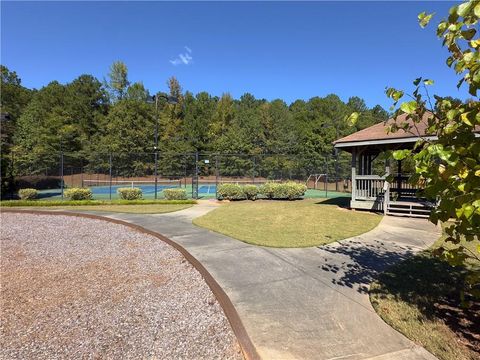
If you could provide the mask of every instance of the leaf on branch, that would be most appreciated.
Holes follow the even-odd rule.
[[[470,126],[473,126],[472,122],[468,119],[468,115],[469,117],[470,113],[464,113],[462,114],[461,115],[461,120],[466,124]]]
[[[462,168],[459,172],[459,176],[460,178],[465,179],[468,175],[469,173],[468,168],[464,167],[466,168]]]
[[[349,115],[349,116],[345,118],[346,123],[347,121],[348,126],[354,126],[356,124],[358,120],[359,114],[358,112],[353,112],[353,113]]]
[[[417,78],[413,81],[413,83],[416,87],[417,86],[418,86],[422,79],[421,77]]]
[[[404,159],[411,154],[411,150],[403,149],[405,150],[399,150],[393,151],[392,155],[395,160],[402,160]]]
[[[471,2],[467,2],[460,4],[457,9],[457,14],[462,17],[465,17],[468,13],[470,10],[473,3]]]
[[[425,85],[433,85],[434,83],[434,81],[430,79],[425,79],[424,82]]]
[[[418,105],[416,101],[408,101],[410,102],[405,102],[400,105],[400,109],[404,112],[408,114],[412,114],[416,112],[417,106]]]
[[[402,96],[403,98],[404,93],[403,91],[397,90],[394,88],[387,88],[386,91],[386,95],[390,98],[392,98],[396,103]]]
[[[448,120],[452,121],[459,113],[459,111],[455,109],[454,109],[447,111],[447,115],[446,115]]]
[[[427,12],[423,12],[418,15],[418,17],[419,23],[422,28],[424,28],[427,26],[434,14],[435,13],[429,14],[425,13]]]

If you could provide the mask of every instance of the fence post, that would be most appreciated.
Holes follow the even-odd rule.
[[[255,179],[256,163],[256,156],[253,156],[253,168],[252,181],[254,185],[255,183]]]
[[[83,157],[81,160],[81,169],[80,167],[81,175],[81,186],[83,189],[84,185],[84,180],[83,176],[84,178],[83,161]]]
[[[110,152],[109,157],[109,199],[112,200],[112,155]]]
[[[158,171],[158,152],[156,148],[155,149],[155,156],[154,160],[155,162],[154,167],[155,185],[154,192],[155,190],[154,199],[157,200],[158,179],[157,177]]]
[[[218,199],[218,187],[219,169],[219,163],[218,154],[216,154],[215,161],[215,174],[216,178],[215,189],[215,198]]]
[[[328,156],[326,156],[325,159],[325,197],[328,198],[328,166]]]
[[[64,154],[62,150],[61,155],[61,167],[60,171],[61,181],[61,199],[64,200]]]
[[[195,181],[194,198],[194,199],[198,199],[198,179],[199,181],[198,174],[199,176],[198,165],[199,158],[198,149],[195,153],[195,172],[194,177]]]

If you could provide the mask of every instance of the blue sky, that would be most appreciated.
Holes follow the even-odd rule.
[[[196,93],[204,90],[214,95],[230,92],[235,98],[248,91],[259,98],[273,99],[282,98],[288,102],[335,93],[345,100],[354,95],[364,98],[369,106],[377,104],[387,107],[391,104],[383,93],[386,85],[410,90],[414,78],[424,76],[435,80],[434,93],[465,98],[466,91],[458,91],[455,86],[457,77],[445,64],[447,53],[435,35],[434,25],[422,30],[415,19],[420,11],[436,12],[435,23],[447,13],[453,2],[306,2],[302,3],[282,2],[194,2],[7,2],[1,1],[1,62],[19,74],[25,86],[39,88],[54,80],[67,83],[82,73],[89,73],[103,80],[113,60],[122,60],[128,65],[130,81],[142,81],[151,92],[166,89],[166,79],[174,74],[185,89]]]

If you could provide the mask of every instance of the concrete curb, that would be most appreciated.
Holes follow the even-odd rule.
[[[182,246],[168,238],[156,232],[146,229],[141,226],[124,221],[110,218],[98,215],[59,211],[23,210],[2,208],[1,211],[11,213],[23,213],[41,215],[73,216],[105,221],[129,227],[137,231],[153,236],[170,245],[180,252],[202,276],[220,304],[229,322],[242,350],[243,355],[246,360],[257,360],[261,359],[246,330],[234,306],[229,297],[213,277],[203,265]]]

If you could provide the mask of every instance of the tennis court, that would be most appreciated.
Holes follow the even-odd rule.
[[[119,188],[125,188],[125,185],[112,185],[110,189],[110,186],[94,186],[90,187],[93,195],[109,195],[111,190],[112,194],[116,194]],[[143,194],[155,194],[155,185],[135,185],[134,188],[140,188]],[[163,185],[157,184],[157,194],[165,189],[176,188],[180,185]]]
[[[90,188],[94,199],[101,200],[118,199],[117,189],[122,188],[126,188],[133,187],[142,189],[143,199],[155,199],[155,183],[150,181],[113,181],[110,187],[109,181],[85,180],[82,186]],[[159,180],[157,184],[157,198],[162,199],[164,196],[162,191],[166,189],[179,188],[185,189],[189,198],[194,197],[194,190],[191,184],[185,184],[185,182],[178,180]],[[308,189],[303,198],[324,198],[349,197],[350,193],[343,193],[332,191],[328,191],[317,189]],[[217,183],[205,181],[200,181],[198,185],[198,198],[216,198]],[[61,198],[61,189],[51,189],[49,190],[43,190],[39,191],[39,198],[44,199],[51,199],[53,200]],[[254,185],[260,186],[260,183]],[[234,183],[241,183],[239,182],[231,182]]]
[[[210,185],[204,185],[200,184],[198,188],[198,193],[201,194],[216,194],[216,185],[215,185],[208,184]]]
[[[110,186],[91,186],[90,188],[94,197],[97,195],[109,195],[111,190],[112,195],[116,195],[119,188],[124,188],[128,186],[122,185],[112,185],[110,190]],[[133,187],[141,189],[144,196],[149,197],[148,195],[154,196],[155,192],[155,184],[134,184]],[[200,184],[198,188],[198,193],[203,195],[216,194],[216,185],[209,184],[205,185]],[[162,184],[158,183],[157,186],[157,193],[159,196],[161,192],[166,189],[177,188],[184,188],[184,186],[177,184]],[[187,192],[191,193],[191,185],[187,188]]]

